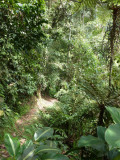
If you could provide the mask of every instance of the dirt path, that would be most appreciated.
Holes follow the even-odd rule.
[[[58,103],[57,99],[52,98],[48,96],[44,96],[46,97],[41,97],[37,98],[36,103],[34,107],[34,108],[31,109],[27,114],[23,116],[19,119],[16,121],[16,125],[19,126],[29,125],[31,122],[31,121],[36,120],[39,112],[39,110],[44,110],[45,108],[52,107],[57,101]]]

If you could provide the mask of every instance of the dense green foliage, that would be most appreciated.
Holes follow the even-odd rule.
[[[31,3],[29,4],[25,4],[19,3],[12,1],[2,1],[0,5],[0,19],[2,23],[0,30],[0,62],[1,60],[0,69],[0,86],[1,90],[0,91],[0,96],[4,99],[4,103],[6,103],[9,108],[15,111],[19,112],[19,109],[20,105],[26,97],[33,95],[37,89],[37,88],[40,84],[39,81],[39,77],[38,75],[41,70],[41,56],[39,52],[36,51],[39,49],[39,43],[41,43],[41,39],[45,36],[42,27],[42,23],[46,22],[44,16],[43,18],[44,8],[44,3],[43,1],[39,2],[31,1]]]
[[[58,147],[59,142],[57,142],[57,140],[53,134],[53,129],[46,127],[47,128],[39,129],[39,130],[35,132],[34,137],[34,141],[30,140],[25,143],[24,145],[20,146],[20,141],[15,138],[12,137],[8,134],[5,135],[5,145],[9,153],[12,157],[12,159],[17,160],[37,159],[42,160],[46,160],[50,158],[52,160],[68,160],[70,159],[60,153],[62,152]]]
[[[8,0],[6,1],[2,0],[0,3],[0,20],[2,23],[0,27],[0,113],[0,127],[2,128],[13,126],[18,115],[23,115],[29,111],[30,107],[28,102],[33,95],[37,95],[37,90],[40,89],[43,95],[48,95],[52,97],[57,98],[59,102],[51,108],[40,111],[39,117],[36,123],[40,123],[43,127],[51,127],[58,136],[62,137],[61,143],[59,142],[57,147],[61,149],[63,145],[62,153],[66,153],[71,160],[94,160],[99,157],[99,159],[104,160],[108,159],[113,160],[119,152],[119,116],[118,118],[120,103],[120,58],[119,54],[120,42],[120,4],[119,0],[55,0]],[[5,143],[10,155],[17,159],[20,155],[24,156],[25,145],[21,146],[18,141],[13,138],[7,133],[5,136]],[[50,155],[49,153],[48,158],[60,159],[59,156],[65,157],[61,155]],[[11,145],[10,138],[15,146],[14,153],[10,145]],[[35,145],[33,150],[40,147],[36,142],[31,142]],[[37,155],[37,159],[44,159],[44,155]],[[115,131],[114,140],[110,137]],[[111,125],[113,119],[117,124]],[[94,153],[95,147],[97,151],[95,156]],[[111,113],[112,119],[107,111]],[[79,139],[79,145],[76,144]],[[2,129],[0,132],[3,135]],[[27,153],[29,152],[27,148]]]

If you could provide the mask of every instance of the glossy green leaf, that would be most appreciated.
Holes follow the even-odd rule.
[[[57,147],[57,143],[55,141],[47,140],[43,143],[46,143],[44,144],[50,147],[55,148]]]
[[[21,147],[21,152],[22,154],[24,150],[33,145],[33,144],[32,140],[28,140],[30,141],[26,141]]]
[[[111,107],[106,107],[106,108],[109,112],[110,113],[112,118],[115,123],[120,123],[120,109],[119,108]]]
[[[42,160],[69,160],[69,158],[61,154],[57,154],[52,153],[48,154],[44,154],[42,157]]]
[[[82,136],[78,142],[78,147],[92,147],[92,148],[97,150],[100,151],[104,152],[105,150],[105,146],[104,141],[103,141],[100,139],[96,137],[94,137],[90,135],[88,136]]]
[[[97,128],[97,132],[98,138],[99,138],[104,141],[105,139],[105,134],[106,128],[101,126],[98,126]]]
[[[51,153],[59,153],[61,151],[59,149],[50,147],[46,145],[42,145],[40,146],[36,149],[35,154],[40,154],[49,153],[53,152]]]
[[[39,129],[36,133],[35,131],[34,137],[35,141],[38,141],[49,138],[49,137],[53,136],[53,129],[48,127],[44,127],[43,129]]]
[[[7,149],[7,150],[11,156],[16,157],[19,155],[20,147],[20,143],[17,139],[12,137],[11,135],[7,134],[5,134],[5,146]]]
[[[120,148],[120,125],[118,124],[114,124],[116,125],[110,125],[106,131],[105,134],[105,139],[109,145],[110,145],[115,148]]]
[[[23,154],[22,155],[19,159],[20,160],[32,160],[33,156],[34,156],[34,152],[35,150],[33,145],[31,146],[30,146],[24,150]]]

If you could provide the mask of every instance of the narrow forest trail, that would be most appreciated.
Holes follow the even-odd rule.
[[[57,101],[58,103],[58,100],[54,98],[52,98],[48,96],[43,97],[39,96],[36,100],[36,104],[34,105],[32,109],[30,109],[30,110],[27,114],[22,116],[21,118],[17,120],[15,125],[17,126],[15,127],[22,126],[23,126],[31,124],[32,121],[37,119],[40,110],[44,110],[45,108],[52,107]]]
[[[18,136],[18,135],[22,136],[24,134],[24,130],[25,126],[28,126],[32,124],[39,116],[39,111],[42,110],[42,111],[46,109],[47,108],[54,106],[56,102],[57,104],[58,100],[54,98],[52,98],[48,96],[41,97],[40,91],[38,94],[39,96],[37,97],[33,106],[28,113],[24,115],[19,119],[17,120],[15,124],[16,132],[13,132],[12,135],[14,136]],[[20,139],[21,144],[23,144],[26,140],[23,138]]]

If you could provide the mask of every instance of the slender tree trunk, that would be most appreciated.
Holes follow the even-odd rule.
[[[99,112],[98,122],[98,126],[102,126],[104,124],[103,119],[105,109],[105,105],[103,104],[99,104],[100,114]]]
[[[115,38],[117,23],[117,18],[118,8],[113,8],[113,22],[112,29],[110,33],[110,57],[109,72],[109,86],[111,89],[112,81],[112,68],[113,64],[114,52],[114,48]]]

